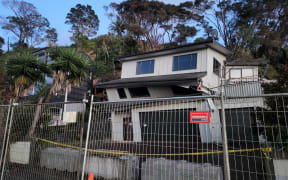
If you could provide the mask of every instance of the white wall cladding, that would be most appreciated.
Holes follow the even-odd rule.
[[[207,63],[207,49],[203,49],[203,50],[187,52],[188,53],[183,53],[171,55],[163,56],[153,58],[134,60],[136,61],[131,61],[123,62],[122,65],[122,71],[121,78],[131,78],[149,76],[167,75],[183,73],[204,72],[206,71]],[[173,60],[173,56],[178,56],[188,54],[194,54],[192,53],[197,53],[197,69],[186,70],[178,71],[172,71]],[[154,73],[136,75],[136,66],[138,61],[151,60],[153,59],[155,60],[154,69]]]
[[[218,89],[213,89],[220,85],[220,80],[219,76],[214,73],[213,70],[213,65],[214,57],[221,65],[222,68],[224,65],[225,60],[226,62],[226,57],[223,55],[211,49],[207,49],[207,74],[203,79],[202,77],[203,85],[208,88],[214,88],[212,89],[216,90]]]

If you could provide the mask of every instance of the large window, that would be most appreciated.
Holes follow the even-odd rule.
[[[213,61],[213,72],[217,75],[219,76],[220,75],[221,65],[218,60],[214,58]]]
[[[145,87],[138,87],[136,88],[128,88],[129,91],[132,98],[143,97],[150,97],[150,94],[147,88]]]
[[[126,99],[127,98],[124,88],[119,88],[117,89],[118,93],[120,99]]]
[[[192,69],[196,69],[197,67],[197,54],[187,54],[189,55],[175,56],[174,55],[173,64],[173,71],[185,70]]]
[[[141,61],[137,62],[137,65],[136,74],[144,74],[153,73],[154,71],[154,60],[148,60],[146,61]]]

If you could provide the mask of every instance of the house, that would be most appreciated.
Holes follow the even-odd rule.
[[[210,94],[216,91],[220,83],[220,72],[226,60],[226,58],[231,52],[218,43],[211,41],[205,41],[205,42],[190,44],[173,48],[159,50],[132,56],[123,57],[119,59],[122,64],[122,68],[121,79],[98,84],[98,87],[106,89],[109,101],[125,100],[130,99],[149,98],[172,97],[177,96]]]
[[[82,103],[69,103],[67,104],[61,105],[61,104],[57,106],[56,105],[50,108],[51,110],[54,114],[52,118],[51,125],[53,126],[64,125],[68,123],[72,123],[76,122],[77,118],[77,112],[81,112],[83,111],[83,107]],[[65,101],[65,89],[62,89],[59,91],[51,98],[50,103],[69,102],[82,102],[85,97],[85,94],[88,94],[89,90],[89,82],[87,81],[83,81],[81,85],[82,86],[77,87],[72,85],[68,92],[67,97],[67,101]],[[37,56],[38,59],[45,63],[49,65],[49,64],[53,63],[53,59],[49,56],[49,51],[53,48],[47,47],[43,48],[41,48],[36,50],[31,53],[36,56]],[[53,79],[51,75],[45,75],[45,78],[46,84],[50,85],[53,83]],[[34,95],[38,90],[37,86],[35,86],[30,94]]]
[[[204,100],[189,102],[175,100],[173,105],[157,103],[144,104],[141,106],[134,106],[135,100],[140,102],[146,99],[163,98],[173,98],[179,96],[199,96],[200,100],[202,95],[211,95],[220,93],[221,78],[221,72],[231,52],[215,41],[206,41],[198,43],[190,44],[173,48],[159,50],[131,56],[123,57],[119,59],[122,64],[122,68],[121,79],[98,83],[97,87],[106,89],[109,102],[131,101],[132,106],[126,107],[125,111],[116,108],[111,109],[112,140],[117,141],[132,141],[137,142],[168,139],[166,135],[170,133],[185,137],[190,136],[199,137],[199,141],[203,143],[222,143],[220,113],[221,105],[219,99],[208,98]],[[254,139],[251,128],[257,121],[249,114],[245,117],[236,109],[244,109],[249,110],[259,106],[263,106],[263,98],[256,98],[239,99],[226,99],[224,106],[226,110],[228,120],[228,125],[232,125],[228,134],[228,138],[235,138],[233,133],[238,132],[238,139],[244,136],[247,139]],[[258,82],[251,81],[251,83],[245,86],[230,82],[229,86],[225,87],[225,95],[230,96],[255,96],[263,94],[261,86]],[[211,118],[210,123],[204,124],[189,124],[189,111],[209,111]],[[229,71],[234,82],[238,82],[242,80],[243,76],[234,79],[234,67],[240,68],[243,75],[249,74],[249,78],[244,76],[250,80],[250,72],[246,72],[247,66],[234,66],[230,63]],[[173,133],[167,131],[173,127],[178,127],[180,121],[187,124],[181,130]],[[161,123],[163,116],[171,122],[169,127],[160,127],[157,122]],[[232,121],[235,116],[242,117],[243,121],[241,125],[232,126],[239,122]],[[253,73],[252,80],[258,79],[257,68],[252,71]],[[155,129],[166,129],[165,132],[155,132]],[[160,134],[165,133],[165,139],[163,136],[155,137],[155,134]],[[252,91],[245,91],[246,87],[255,89]],[[189,134],[182,134],[185,132]]]
[[[264,77],[262,76],[258,76],[261,75],[259,71],[259,67],[265,67],[263,66],[267,65],[267,61],[265,59],[261,58],[256,59],[246,58],[239,58],[237,59],[228,61],[225,65],[226,69],[226,79],[229,84],[237,82],[254,82],[259,81]]]

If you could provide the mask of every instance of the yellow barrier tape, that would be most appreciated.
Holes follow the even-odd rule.
[[[108,154],[117,155],[127,155],[146,156],[172,156],[191,155],[202,155],[217,154],[221,154],[224,152],[222,151],[203,152],[184,153],[180,153],[162,154],[154,154],[138,153],[120,152],[108,150],[102,150],[88,149],[89,152],[98,153]],[[270,159],[272,158],[268,157],[267,152],[271,152],[273,148],[269,147],[267,148],[258,148],[248,149],[230,150],[227,152],[231,153],[244,152],[259,151],[259,150],[263,152],[266,158]],[[56,142],[45,139],[37,138],[35,139],[37,140],[48,143],[64,147],[76,149],[80,149],[80,147],[66,144]],[[82,148],[83,151],[86,148]]]

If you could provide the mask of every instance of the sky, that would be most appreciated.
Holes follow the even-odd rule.
[[[100,20],[99,27],[98,35],[102,35],[108,33],[109,29],[109,25],[112,21],[106,16],[106,12],[103,6],[108,6],[112,2],[118,3],[122,0],[24,0],[27,2],[32,3],[36,7],[40,14],[47,18],[50,22],[50,26],[56,28],[58,35],[58,40],[57,44],[63,46],[70,45],[71,43],[70,39],[71,35],[69,32],[70,26],[65,24],[65,19],[67,14],[71,8],[76,6],[78,3],[86,5],[87,4],[91,5]],[[6,43],[9,36],[10,41],[13,42],[17,40],[12,34],[0,28],[0,36],[4,38]],[[13,15],[12,11],[4,7],[2,3],[0,3],[0,17],[5,17]],[[163,2],[168,3],[178,4],[188,0],[162,0]],[[2,49],[5,51],[7,50],[7,44],[5,44]],[[44,46],[47,44],[42,44],[39,46]]]

